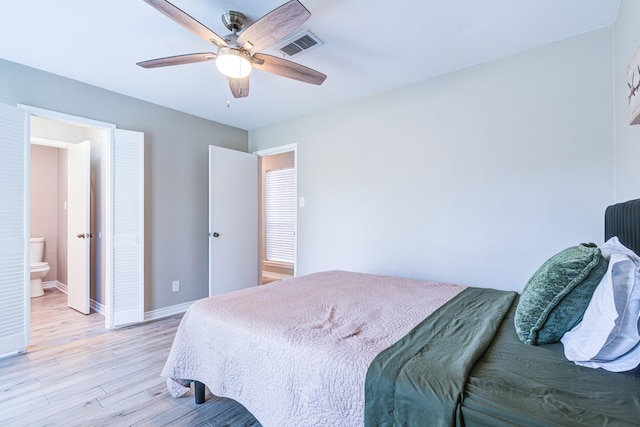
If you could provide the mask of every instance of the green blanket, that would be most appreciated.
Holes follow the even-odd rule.
[[[462,409],[464,425],[493,427],[518,425],[530,427],[563,426],[640,426],[640,369],[634,371],[617,373],[577,366],[565,358],[562,343],[537,346],[522,345],[517,336],[514,325],[515,305],[507,315],[490,348],[476,363],[468,377]]]
[[[469,371],[475,362],[489,346],[504,316],[512,304],[516,293],[488,289],[468,288],[431,315],[399,341],[378,355],[374,360],[368,370],[365,383],[365,426],[450,426],[459,421],[459,405]]]

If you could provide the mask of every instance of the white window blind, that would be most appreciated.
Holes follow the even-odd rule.
[[[266,172],[266,260],[295,263],[295,231],[296,209],[295,178],[295,168],[285,168],[283,169],[271,170]]]

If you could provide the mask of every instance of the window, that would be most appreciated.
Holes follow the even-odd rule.
[[[295,178],[295,168],[289,168],[266,171],[266,260],[293,263],[295,262],[295,231],[296,209]]]

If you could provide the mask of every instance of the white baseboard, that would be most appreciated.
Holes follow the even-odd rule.
[[[67,293],[67,286],[64,284],[56,280],[52,281],[42,282],[43,289],[49,289],[56,288],[64,293]]]
[[[143,322],[146,322],[184,313],[195,301],[193,301],[150,311],[144,313],[144,318]],[[69,292],[66,285],[58,281],[49,281],[47,282],[43,282],[43,288],[56,288],[65,294]],[[92,299],[90,301],[90,306],[93,310],[102,315],[106,315],[106,306]]]
[[[177,314],[181,314],[185,312],[195,301],[191,301],[184,303],[159,309],[149,311],[144,313],[144,322],[155,320],[171,316]]]
[[[90,299],[90,308],[94,310],[96,312],[104,316],[106,316],[106,308],[103,304],[96,301],[92,299]]]
[[[6,359],[22,354],[26,353],[26,349],[22,348],[24,349],[22,349],[12,352],[7,353],[0,355],[0,360]]]
[[[43,282],[43,288],[48,289],[55,288],[62,292],[66,294],[68,293],[68,286],[58,281],[49,281],[47,282]],[[104,316],[106,312],[106,307],[101,303],[90,298],[90,308],[96,312]]]

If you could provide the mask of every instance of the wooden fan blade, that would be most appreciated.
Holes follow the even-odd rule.
[[[249,76],[242,78],[228,78],[229,86],[234,98],[238,98],[247,97],[249,93]]]
[[[178,65],[202,62],[213,60],[216,58],[216,54],[211,52],[206,52],[202,53],[199,53],[180,55],[144,61],[137,63],[138,66],[145,68],[153,68]]]
[[[257,53],[252,56],[259,61],[252,62],[252,66],[257,69],[292,79],[321,86],[327,76],[317,71],[294,62],[270,55]]]
[[[143,0],[147,3],[171,19],[207,42],[212,43],[220,47],[226,47],[227,43],[225,40],[200,22],[169,2],[164,0]]]
[[[237,39],[238,44],[246,50],[250,50],[253,53],[258,52],[272,45],[297,28],[309,18],[312,14],[297,0],[291,0],[265,15],[243,31]]]

